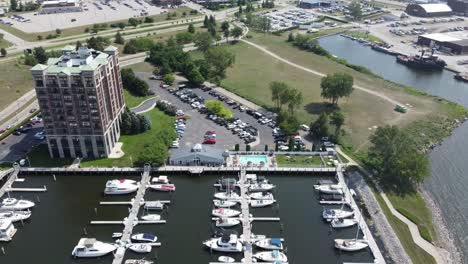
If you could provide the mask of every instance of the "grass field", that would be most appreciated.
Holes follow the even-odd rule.
[[[130,108],[136,107],[144,101],[152,97],[154,97],[154,95],[146,96],[135,96],[133,95],[125,89],[124,90],[124,99],[127,107]]]
[[[2,109],[8,105],[15,101],[24,94],[33,88],[32,78],[29,69],[31,67],[20,64],[15,60],[14,61],[10,61],[0,64],[0,109]]]
[[[345,34],[358,38],[361,38],[369,41],[376,42],[384,42],[379,38],[364,32],[360,31],[349,31]]]
[[[277,163],[279,167],[292,167],[297,166],[301,167],[308,166],[319,166],[323,165],[322,161],[320,157],[321,156],[295,156],[279,155],[275,155]]]
[[[7,48],[11,46],[12,44],[8,41],[4,39],[0,38],[0,48]]]

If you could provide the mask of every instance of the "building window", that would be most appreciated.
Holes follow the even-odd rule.
[[[91,77],[85,77],[85,82],[87,87],[93,87],[94,85],[93,78]]]
[[[82,122],[82,126],[87,127],[91,126],[90,125],[90,122]]]
[[[41,78],[36,78],[35,81],[36,87],[43,87],[44,85],[43,79]]]
[[[68,87],[68,81],[67,77],[60,77],[60,86],[63,87]]]

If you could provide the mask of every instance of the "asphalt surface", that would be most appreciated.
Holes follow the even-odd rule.
[[[147,82],[152,90],[156,93],[160,100],[165,100],[173,104],[178,108],[183,110],[185,114],[190,116],[186,123],[186,129],[183,137],[180,142],[180,148],[191,148],[194,144],[202,142],[206,131],[215,131],[217,136],[215,145],[211,145],[219,148],[228,149],[233,149],[235,145],[239,143],[241,151],[245,149],[245,142],[225,127],[221,126],[206,118],[208,115],[201,114],[190,106],[190,104],[182,102],[178,97],[168,92],[167,89],[159,87],[161,82],[156,80],[150,80],[149,78],[152,74],[138,72],[136,75]],[[252,125],[258,129],[260,140],[260,144],[254,149],[263,150],[265,144],[269,144],[269,149],[274,149],[274,139],[272,133],[272,128],[265,125],[260,124],[256,119],[249,115],[236,109],[233,109],[226,104],[224,105],[233,111],[235,117],[239,118],[244,122]],[[206,100],[217,99],[201,89],[194,88],[192,91]]]
[[[34,147],[46,141],[34,138],[35,134],[43,130],[43,122],[37,123],[26,133],[22,133],[21,135],[11,135],[4,139],[0,141],[0,162],[13,162],[17,161],[22,158]]]

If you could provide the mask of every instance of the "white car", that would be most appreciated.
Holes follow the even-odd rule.
[[[278,150],[282,151],[286,151],[289,150],[289,147],[284,145],[281,146],[280,147],[279,145]]]
[[[309,131],[310,129],[310,127],[304,124],[303,124],[299,127],[304,131]]]
[[[180,147],[179,143],[173,143],[171,146],[171,148],[179,148]]]

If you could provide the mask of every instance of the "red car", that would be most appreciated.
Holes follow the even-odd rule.
[[[204,144],[216,144],[216,139],[212,138],[208,138],[204,140],[203,143]]]

